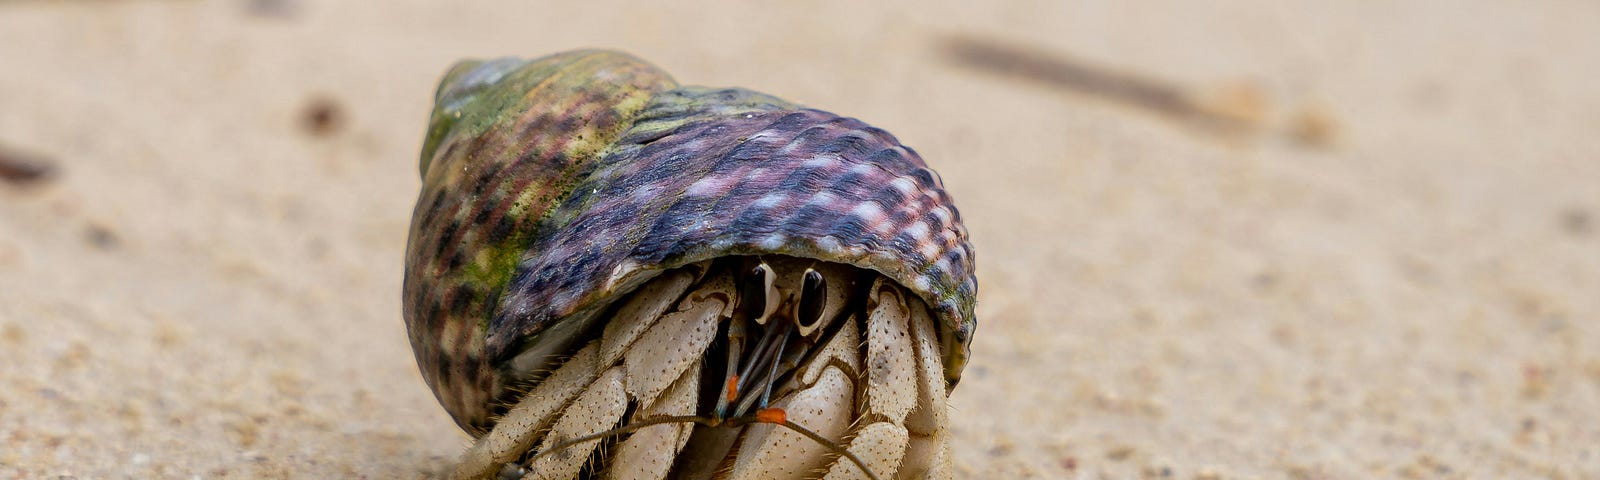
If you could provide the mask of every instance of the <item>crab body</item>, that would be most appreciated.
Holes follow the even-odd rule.
[[[445,75],[420,158],[423,183],[408,242],[403,302],[409,334],[423,377],[458,425],[478,439],[457,472],[465,478],[512,472],[545,479],[598,475],[621,478],[703,477],[722,474],[743,478],[865,475],[948,476],[945,396],[959,378],[976,322],[974,262],[966,231],[938,176],[890,134],[867,124],[746,90],[684,87],[646,63],[616,52],[580,51],[536,59],[461,63]],[[854,464],[797,434],[752,419],[774,412],[865,459]],[[564,441],[666,417],[700,417],[716,424],[662,423],[571,446]],[[563,450],[528,461],[538,451]]]

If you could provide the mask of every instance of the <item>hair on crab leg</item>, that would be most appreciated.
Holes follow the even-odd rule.
[[[561,444],[567,438],[589,435],[593,433],[607,431],[620,422],[627,408],[628,400],[623,384],[625,375],[621,366],[616,366],[602,372],[593,384],[581,394],[553,425],[542,443],[546,445]],[[594,450],[601,445],[596,442],[576,444],[568,454],[525,463],[532,477],[536,479],[566,479],[578,476]]]
[[[556,419],[560,410],[592,384],[601,373],[596,361],[599,342],[592,342],[572,356],[549,377],[531,390],[529,394],[502,417],[496,427],[477,441],[464,455],[452,478],[484,478],[532,447],[539,439],[538,434],[548,428]]]
[[[904,422],[909,438],[906,454],[897,473],[901,477],[941,479],[953,477],[952,468],[947,464],[948,458],[941,459],[941,454],[948,445],[948,418],[947,393],[935,324],[924,302],[919,299],[913,299],[907,303],[911,308],[910,331],[915,351],[918,399],[915,406]]]
[[[659,480],[667,478],[676,458],[687,444],[696,425],[691,423],[660,425],[641,429],[621,439],[605,468],[602,477],[619,480]],[[690,415],[694,414],[700,398],[701,377],[704,372],[699,365],[687,371],[665,392],[653,402],[637,404],[635,412],[628,416],[629,421],[660,416]]]
[[[872,295],[875,302],[868,316],[866,360],[867,380],[870,385],[866,405],[869,412],[884,415],[896,424],[902,423],[915,404],[918,397],[915,351],[911,338],[909,323],[910,310],[905,301],[903,290],[893,283],[880,278],[873,287]]]
[[[765,408],[756,412],[755,416],[760,422],[783,426],[833,450],[853,463],[872,480],[880,480],[878,476],[874,473],[860,457],[850,451],[806,428],[787,420],[787,414],[784,410],[776,408]]]
[[[845,451],[853,452],[848,456],[856,468],[871,477],[876,477],[876,472],[881,471],[891,475],[895,475],[903,457],[907,443],[906,429],[887,421],[872,423],[858,428]],[[856,478],[846,462],[835,462],[822,478],[827,479],[839,479]],[[856,455],[857,450],[862,456]]]

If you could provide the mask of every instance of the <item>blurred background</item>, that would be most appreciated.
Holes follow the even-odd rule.
[[[415,166],[436,81],[457,58],[540,55],[580,47],[621,48],[659,65],[685,84],[749,87],[868,121],[895,133],[943,175],[977,246],[980,292],[974,357],[953,397],[958,474],[966,478],[1600,478],[1600,107],[1600,5],[1593,2],[895,2],[719,3],[229,0],[24,1],[0,0],[0,478],[424,478],[439,475],[468,444],[420,380],[400,319],[401,254],[419,182]]]

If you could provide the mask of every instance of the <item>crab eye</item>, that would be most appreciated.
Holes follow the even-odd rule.
[[[808,268],[803,275],[800,297],[795,312],[795,320],[801,334],[808,335],[821,323],[824,308],[826,304],[826,286],[824,278],[819,272]]]
[[[740,291],[740,310],[746,317],[764,325],[776,306],[772,295],[773,285],[775,275],[770,266],[763,261],[747,273],[741,282]]]

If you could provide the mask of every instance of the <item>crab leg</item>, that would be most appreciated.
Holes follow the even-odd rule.
[[[905,420],[904,424],[909,434],[909,444],[904,462],[897,473],[897,478],[906,479],[937,478],[946,479],[952,477],[954,468],[948,455],[948,428],[947,393],[938,342],[932,317],[921,299],[913,298],[908,302],[911,308],[910,331],[917,359],[917,376],[919,397],[916,406]]]
[[[771,287],[735,277],[739,269],[702,266],[668,272],[640,287],[616,308],[599,338],[577,352],[510,410],[467,454],[456,476],[525,475],[535,479],[569,479],[599,469],[604,478],[659,480],[666,478],[869,478],[947,478],[951,470],[941,344],[932,315],[922,300],[891,281],[875,275],[808,280],[801,294],[793,296],[795,282]],[[725,373],[705,372],[707,356],[724,320],[728,322]],[[770,406],[771,410],[808,435],[757,420],[755,410]],[[702,376],[725,374],[706,394],[720,388],[714,406],[701,403]],[[787,298],[778,317],[767,307],[774,298]],[[772,270],[764,261],[757,269],[770,283]],[[870,288],[852,287],[829,291],[826,286],[861,285],[870,278]],[[603,465],[586,467],[597,454],[606,457]],[[602,445],[614,445],[615,453],[595,454]],[[744,305],[748,295],[762,295],[762,302]],[[793,265],[779,265],[776,271],[796,271]],[[750,343],[754,327],[761,337]],[[513,462],[525,458],[526,469]]]
[[[612,367],[601,374],[591,386],[580,395],[555,423],[541,445],[540,451],[562,444],[567,440],[600,432],[614,427],[622,417],[627,405],[623,384],[624,373],[622,367]],[[592,440],[567,447],[550,455],[538,458],[528,468],[529,473],[523,479],[564,479],[576,477],[600,441]]]
[[[869,313],[867,332],[867,372],[868,412],[885,415],[893,423],[899,424],[903,422],[918,398],[915,367],[916,363],[909,325],[910,312],[901,290],[891,282],[879,278],[875,282],[868,300]]]
[[[600,445],[598,440],[563,446],[565,440],[594,434],[610,429],[618,424],[630,401],[640,405],[654,405],[665,390],[684,377],[696,366],[715,334],[718,321],[730,311],[732,287],[725,275],[709,278],[678,302],[678,310],[644,323],[630,317],[621,331],[637,330],[630,324],[642,324],[644,329],[622,354],[622,363],[607,370],[569,406],[544,439],[541,450],[561,446],[560,450],[539,458],[529,466],[528,478],[561,479],[576,477],[594,449]],[[683,411],[683,407],[672,408],[672,403],[693,405],[692,387],[682,387],[690,393],[680,393],[666,403],[670,410]],[[660,452],[644,451],[635,454],[659,456]],[[673,432],[678,426],[666,425],[664,431]],[[646,298],[642,303],[651,304],[659,300]],[[679,446],[673,445],[667,456],[675,452]],[[624,465],[625,470],[644,465]]]
[[[872,287],[868,299],[866,374],[866,411],[857,413],[859,418],[874,418],[882,420],[856,428],[847,449],[864,459],[871,470],[882,478],[888,478],[898,470],[906,453],[909,438],[904,422],[918,400],[917,364],[910,323],[912,312],[907,305],[903,291],[891,282],[878,278]],[[839,461],[834,463],[824,479],[866,478],[866,474],[851,462]]]
[[[599,349],[598,342],[592,342],[575,354],[564,364],[526,395],[524,399],[502,417],[495,428],[476,442],[464,455],[453,476],[458,479],[472,479],[489,477],[509,462],[515,461],[538,440],[537,434],[545,430],[555,419],[555,414],[596,380],[600,370],[596,357]]]
[[[602,334],[599,364],[604,365],[614,365],[626,350],[632,344],[671,307],[678,303],[696,277],[688,270],[675,270],[663,274],[637,289],[621,306],[606,324]]]
[[[678,350],[674,347],[662,348],[664,338],[691,322],[684,317],[698,313],[702,325],[708,320],[714,333],[716,315],[722,313],[727,299],[706,300],[718,293],[726,294],[725,288],[705,288],[686,299],[684,293],[697,276],[689,271],[672,271],[643,286],[621,305],[603,332],[601,339],[580,350],[530,392],[499,420],[497,427],[482,438],[465,454],[455,473],[455,478],[482,478],[491,475],[529,450],[574,398],[593,386],[603,367],[616,364],[632,344],[652,331],[657,332],[647,345],[659,346],[647,352]],[[666,386],[647,381],[636,381],[627,387],[642,389],[652,400]],[[678,353],[680,359],[695,360],[703,350],[703,346],[698,350]],[[663,315],[673,304],[695,312],[687,314],[681,312]],[[653,328],[665,317],[677,321],[666,329]],[[678,360],[672,370],[680,374],[692,365]],[[634,364],[647,365],[651,360],[638,360]]]
[[[858,347],[860,336],[854,320],[845,323],[827,345],[818,348],[822,352],[802,375],[798,375],[795,381],[802,387],[791,394],[780,394],[775,405],[786,410],[790,421],[808,428],[825,438],[837,440],[843,437],[849,426],[854,396],[854,379],[859,363]],[[828,462],[831,453],[828,448],[791,431],[764,424],[748,426],[731,479],[798,478],[815,475]]]
[[[716,335],[718,322],[732,313],[733,286],[727,275],[717,275],[706,280],[679,303],[679,311],[667,314],[657,321],[631,345],[623,356],[623,364],[626,369],[626,386],[629,396],[635,401],[645,404],[652,402],[673,382],[692,366],[696,366]]]
[[[621,443],[605,476],[607,478],[623,480],[660,480],[668,475],[676,457],[688,442],[694,424],[663,424],[643,428],[634,433]],[[696,407],[701,370],[696,366],[689,369],[648,408],[641,408],[632,416],[635,421],[653,417],[692,415]]]
[[[888,422],[877,422],[858,428],[847,449],[865,461],[866,466],[882,478],[891,478],[886,475],[897,471],[904,455],[907,444],[907,433],[904,427]],[[840,460],[834,463],[825,476],[824,480],[865,479],[870,478],[852,462]]]

